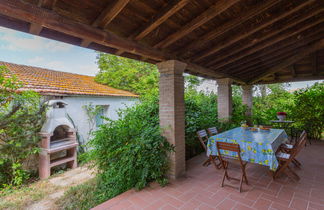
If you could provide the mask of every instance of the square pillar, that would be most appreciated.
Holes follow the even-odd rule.
[[[253,86],[251,85],[242,85],[242,98],[243,104],[247,106],[246,115],[249,119],[250,121],[252,116],[253,96],[253,92],[252,90]]]
[[[217,96],[218,108],[218,117],[219,121],[226,122],[230,120],[232,113],[232,89],[231,84],[232,86],[232,80],[228,78],[223,78],[225,79],[218,79],[217,81],[218,87],[217,92],[218,98]]]
[[[184,80],[183,73],[187,65],[187,64],[174,60],[169,60],[157,64],[160,74],[159,89],[160,89],[159,112],[160,125],[163,133],[162,135],[165,136],[169,143],[175,146],[175,152],[170,153],[170,166],[169,177],[175,179],[185,174],[185,115],[184,92]]]

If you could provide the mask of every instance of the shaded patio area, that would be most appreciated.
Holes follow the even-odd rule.
[[[239,193],[236,189],[226,186],[222,189],[220,186],[223,170],[217,170],[211,165],[207,167],[202,166],[202,163],[206,158],[204,153],[188,161],[187,164],[186,176],[182,178],[175,180],[165,187],[161,187],[155,184],[141,191],[137,192],[133,190],[128,191],[94,208],[95,210],[104,209],[306,209],[310,210],[315,209],[324,209],[324,158],[322,154],[324,150],[324,142],[316,141],[304,148],[297,159],[303,164],[302,169],[294,169],[301,178],[299,182],[295,182],[283,175],[274,181],[269,174],[268,168],[257,164],[248,163],[247,172],[249,182],[248,186],[243,184],[243,192]],[[240,170],[237,165],[230,164],[231,174],[240,175]],[[232,184],[237,184],[234,180]]]

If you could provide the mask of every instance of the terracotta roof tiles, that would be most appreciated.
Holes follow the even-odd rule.
[[[38,92],[43,95],[56,95],[54,94],[63,95],[84,95],[107,96],[117,96],[134,97],[138,96],[130,92],[113,88],[106,85],[99,84],[94,81],[94,77],[90,76],[76,74],[70,73],[51,70],[42,68],[3,62],[0,61],[0,65],[7,67],[10,73],[15,74],[18,78],[24,85],[22,90],[26,89],[31,90]]]

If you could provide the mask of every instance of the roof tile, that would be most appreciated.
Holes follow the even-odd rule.
[[[108,96],[119,96],[134,97],[138,97],[138,96],[130,92],[113,88],[106,85],[99,84],[94,81],[94,77],[90,76],[76,74],[57,71],[42,68],[3,62],[0,61],[0,65],[7,67],[10,73],[15,74],[18,78],[24,85],[22,90],[26,89],[35,91],[45,95],[47,94],[78,95],[85,95]]]

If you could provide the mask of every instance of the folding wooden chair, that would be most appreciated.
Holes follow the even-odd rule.
[[[293,180],[293,176],[299,181],[300,177],[290,168],[289,164],[297,160],[295,158],[296,156],[305,146],[307,139],[307,135],[305,131],[304,130],[297,144],[291,151],[291,153],[286,153],[279,150],[279,151],[276,155],[279,162],[279,166],[273,177],[274,179],[278,177],[281,173],[284,173]],[[288,173],[287,173],[289,170],[290,173],[291,171],[292,176]]]
[[[288,144],[286,143],[281,145],[280,147],[281,151],[285,152],[286,153],[292,154],[295,149],[296,151],[299,146],[299,152],[305,145],[306,147],[307,135],[306,131],[303,131],[298,139],[296,140],[295,144]],[[300,168],[301,164],[296,158],[296,156],[299,154],[297,153],[293,159],[292,162],[296,167]],[[304,145],[299,145],[302,144],[303,144],[304,142]]]
[[[201,144],[201,145],[205,151],[206,152],[207,152],[207,148],[208,136],[206,131],[205,130],[201,130],[197,132],[197,135],[199,140]],[[211,155],[203,164],[203,166],[207,166],[211,163],[213,163],[216,168],[218,169],[220,168],[220,164],[216,164],[215,160],[219,158],[217,156],[213,156]]]
[[[219,133],[218,132],[218,131],[216,127],[210,127],[212,128],[208,128],[207,131],[209,135],[209,136],[213,136]]]
[[[232,179],[235,180],[240,181],[239,188],[239,192],[243,191],[242,190],[242,186],[243,180],[248,186],[248,182],[245,169],[246,169],[247,162],[243,161],[241,158],[240,152],[241,152],[239,144],[236,144],[224,142],[216,142],[218,153],[219,158],[223,168],[224,168],[224,173],[221,184],[221,187],[225,186],[224,185],[225,178],[228,180]],[[229,162],[224,159],[231,159],[238,160],[238,161],[240,164],[241,172],[242,170],[241,178],[239,179],[232,177],[231,178],[228,174],[227,168],[228,169]],[[236,152],[237,153],[237,157],[235,157],[224,155],[224,151]],[[229,185],[229,186],[234,187],[236,186]],[[223,153],[220,152],[222,151]]]

